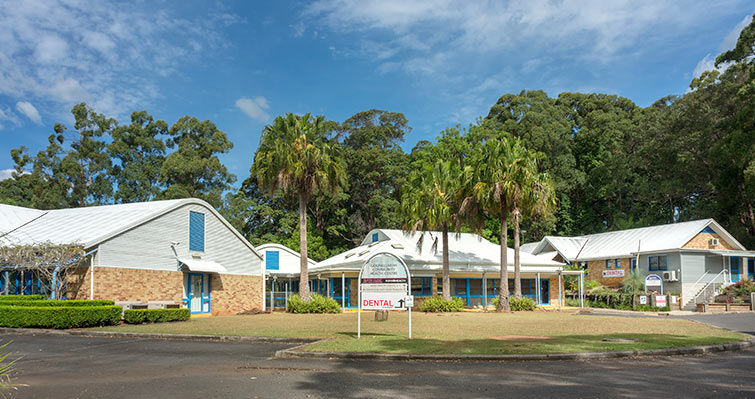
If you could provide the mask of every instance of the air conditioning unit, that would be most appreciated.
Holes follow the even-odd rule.
[[[720,245],[718,244],[720,243],[718,238],[711,238],[709,244],[710,242],[710,246],[713,247]]]
[[[678,281],[676,271],[664,271],[663,274],[663,280],[671,282]]]

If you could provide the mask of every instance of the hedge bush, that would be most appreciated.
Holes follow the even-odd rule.
[[[122,306],[116,306],[41,307],[13,306],[0,306],[0,327],[25,328],[51,328],[60,329],[112,325],[117,324],[121,319]]]
[[[536,309],[536,305],[534,301],[529,298],[525,298],[517,299],[511,295],[509,298],[510,311],[533,311]],[[497,308],[499,297],[494,297],[491,302],[492,305]]]
[[[190,309],[183,309],[135,309],[125,310],[123,313],[123,318],[124,322],[131,324],[168,322],[177,321],[185,321],[190,319]]]
[[[114,305],[114,302],[110,300],[6,300],[4,301],[0,301],[0,306],[19,306],[42,307],[70,307],[93,306],[110,306]]]
[[[464,302],[461,298],[453,297],[447,302],[442,296],[433,296],[422,301],[419,306],[420,310],[424,312],[459,312],[463,310],[464,306]]]
[[[296,314],[313,313],[341,313],[342,311],[340,306],[335,299],[326,297],[316,294],[311,294],[311,299],[308,303],[301,300],[298,294],[290,297],[288,300],[287,312]]]
[[[29,300],[44,300],[47,298],[43,295],[0,295],[0,301],[4,301]]]

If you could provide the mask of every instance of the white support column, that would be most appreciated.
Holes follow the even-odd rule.
[[[94,300],[94,258],[95,254],[92,254],[90,258],[90,300]]]
[[[579,276],[579,304],[580,308],[584,308],[584,271],[581,271],[580,275]]]
[[[272,278],[270,282],[271,282],[270,287],[270,305],[271,313],[274,309],[274,290],[275,278]]]
[[[539,271],[536,275],[536,290],[537,290],[536,294],[537,304],[538,306],[542,306],[542,300],[541,279],[541,275]]]
[[[346,296],[345,285],[345,272],[342,272],[341,283],[342,305],[341,303],[342,311],[343,312],[345,312],[345,300]]]
[[[483,304],[483,310],[487,312],[487,285],[486,272],[483,271],[482,276],[482,284]]]
[[[559,269],[558,276],[558,302],[559,310],[561,310],[562,306],[562,273]]]

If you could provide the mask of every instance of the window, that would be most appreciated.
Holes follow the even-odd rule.
[[[615,259],[615,268],[617,269],[621,269],[621,259]]]
[[[411,294],[414,296],[432,296],[432,286],[431,288],[432,281],[432,277],[412,277],[411,280]]]
[[[467,294],[467,280],[465,279],[453,279],[452,282],[455,282],[455,290],[453,290],[454,294],[454,296],[466,296]]]
[[[588,266],[588,262],[584,262],[584,261],[582,262],[578,262],[578,264],[579,268],[583,270],[587,270]]]
[[[500,280],[496,279],[488,279],[487,281],[486,290],[486,294],[489,296],[494,296],[498,295],[498,291],[497,288]]]
[[[204,252],[205,248],[205,215],[202,213],[191,211],[189,213],[189,251]]]
[[[279,270],[279,251],[266,251],[265,257],[266,265],[266,270]]]
[[[739,279],[740,269],[739,258],[737,257],[731,257],[730,259],[730,263],[731,281],[738,281]]]
[[[606,259],[605,262],[605,267],[606,269],[610,269],[611,267],[611,261],[610,259]]]
[[[636,258],[631,258],[630,261],[630,271],[632,271],[636,270],[637,267],[636,262]]]
[[[377,233],[373,233],[372,236],[372,241],[373,243],[378,241],[379,239],[379,234]]]
[[[657,255],[653,256],[648,256],[648,265],[649,271],[664,271],[668,269],[667,260],[667,255]]]

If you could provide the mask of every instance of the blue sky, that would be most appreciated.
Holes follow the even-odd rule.
[[[64,0],[0,1],[0,178],[6,177],[13,164],[8,151],[25,144],[34,153],[44,147],[56,121],[72,126],[71,107],[84,100],[98,111],[126,123],[131,112],[144,109],[171,124],[184,114],[214,121],[236,145],[222,160],[242,181],[247,175],[263,127],[277,115],[288,112],[321,114],[339,122],[358,112],[374,108],[404,113],[413,129],[403,146],[408,152],[418,140],[435,138],[445,127],[468,124],[483,116],[502,94],[544,88],[552,97],[563,91],[598,92],[622,95],[644,107],[667,94],[683,94],[694,76],[711,67],[717,54],[734,46],[740,30],[749,23],[755,8],[750,1],[499,1],[357,1],[273,2],[231,1],[218,4],[195,1],[118,2]]]

